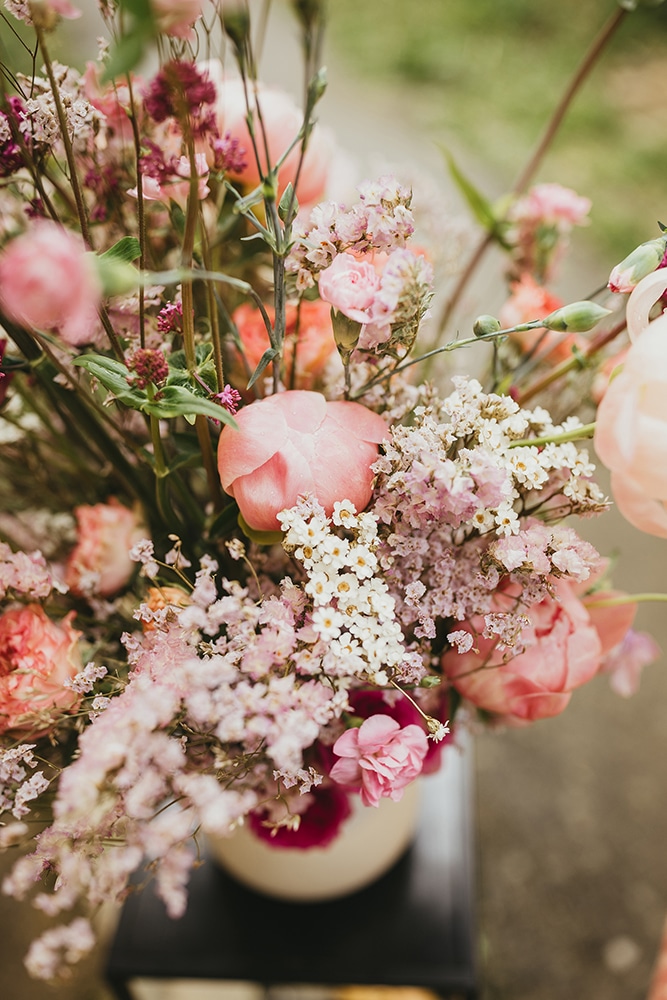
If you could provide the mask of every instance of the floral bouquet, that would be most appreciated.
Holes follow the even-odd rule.
[[[170,915],[182,914],[199,835],[228,836],[243,822],[270,843],[306,850],[337,838],[355,800],[372,809],[439,765],[442,750],[464,726],[524,724],[563,712],[575,689],[604,671],[623,694],[635,689],[640,668],[658,655],[653,639],[632,629],[638,600],[611,588],[607,562],[567,519],[601,514],[608,505],[583,442],[594,433],[622,510],[638,527],[667,536],[663,375],[665,318],[649,323],[650,311],[667,287],[663,232],[614,268],[608,289],[585,301],[562,303],[546,289],[572,228],[586,221],[589,202],[557,184],[529,185],[540,158],[501,205],[491,205],[451,163],[452,174],[486,230],[482,242],[451,263],[426,228],[418,193],[390,175],[359,183],[355,193],[331,200],[336,181],[334,140],[315,121],[326,78],[319,65],[325,6],[320,0],[294,0],[306,65],[302,107],[258,79],[257,35],[246,4],[189,0],[106,0],[100,6],[106,36],[83,74],[51,59],[51,30],[79,13],[67,0],[6,0],[3,23],[33,60],[28,76],[3,61],[0,121],[0,259],[2,502],[0,517],[0,842],[4,848],[31,843],[4,882],[4,891],[53,915],[123,897],[131,877],[147,860]],[[505,249],[511,294],[499,317],[481,315],[466,337],[450,333],[452,312],[470,274],[491,241]],[[34,942],[26,962],[32,975],[50,979],[93,946],[92,925],[80,915]],[[476,373],[451,375],[445,363],[453,351],[476,345]],[[156,50],[160,61],[146,78],[136,70]],[[606,34],[627,14],[619,8]]]

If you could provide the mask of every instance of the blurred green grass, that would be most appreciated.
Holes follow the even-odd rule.
[[[414,122],[436,140],[470,152],[486,170],[489,197],[497,197],[513,182],[537,141],[548,118],[590,42],[617,7],[612,0],[366,0],[334,0],[330,4],[330,41],[339,60],[358,78],[390,83],[413,96]],[[667,218],[667,194],[664,183],[667,130],[667,4],[628,14],[600,62],[579,93],[537,177],[570,185],[593,200],[591,237],[600,253],[622,257],[636,244],[657,235],[656,220]]]

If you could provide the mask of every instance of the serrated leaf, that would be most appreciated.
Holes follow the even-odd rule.
[[[495,234],[498,223],[492,204],[465,176],[458,167],[451,154],[446,148],[440,147],[447,161],[450,174],[475,217],[488,232]]]
[[[134,237],[127,236],[122,238],[111,247],[99,256],[104,259],[120,260],[126,262],[132,262],[141,256],[141,248],[140,241]]]

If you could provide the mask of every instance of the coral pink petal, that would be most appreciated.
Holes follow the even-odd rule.
[[[328,403],[328,415],[339,424],[342,430],[353,434],[360,440],[379,444],[390,437],[386,423],[379,415],[359,404],[342,401]]]
[[[251,476],[242,476],[233,481],[233,494],[247,523],[255,529],[263,531],[277,531],[280,526],[275,514],[285,506],[285,497],[296,497],[314,492],[314,484],[311,463],[288,441],[282,449],[260,468],[254,470]]]
[[[265,464],[287,441],[288,429],[284,414],[274,406],[269,406],[270,400],[251,404],[240,411],[235,417],[239,430],[225,425],[220,436],[218,447],[218,468],[223,488],[229,492],[228,487],[237,478],[250,474]]]
[[[663,538],[667,538],[667,509],[664,502],[647,496],[644,492],[627,474],[612,471],[611,482],[611,487],[614,499],[622,515],[635,527],[644,532]]]
[[[596,606],[596,602],[611,598],[625,596],[619,591],[599,591],[589,597],[585,604],[593,625],[597,632],[601,642],[603,656],[622,642],[633,623],[637,610],[637,603],[631,603],[608,606]]]
[[[667,268],[661,268],[642,279],[633,290],[628,299],[626,310],[627,327],[629,336],[632,341],[636,340],[639,336],[649,325],[649,315],[653,306],[667,290]]]

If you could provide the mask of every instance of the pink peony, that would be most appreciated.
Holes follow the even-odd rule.
[[[343,786],[360,792],[362,803],[367,806],[378,806],[381,797],[389,797],[396,802],[401,798],[405,787],[421,773],[428,746],[427,736],[420,725],[409,725],[402,728],[399,723],[387,715],[379,714],[366,719],[359,728],[352,728],[343,733],[334,744],[333,751],[340,759],[332,767],[330,777]]]
[[[317,392],[294,390],[276,394],[248,405],[236,415],[238,430],[228,426],[223,428],[218,445],[218,466],[223,488],[234,497],[247,524],[257,530],[274,531],[280,529],[276,516],[281,510],[294,506],[299,496],[310,494],[315,497],[330,515],[337,500],[349,499],[359,511],[366,507],[371,497],[373,477],[371,466],[378,456],[378,445],[387,435],[386,425],[381,417],[357,403],[342,401],[328,402]]]
[[[371,322],[373,306],[382,281],[373,264],[357,259],[353,254],[344,252],[337,255],[331,265],[320,272],[319,279],[319,293],[321,298],[349,318],[363,324]]]
[[[286,335],[283,359],[285,368],[283,379],[287,386],[299,389],[310,389],[322,374],[330,358],[337,353],[331,322],[329,305],[319,300],[311,301],[303,300],[299,309],[289,304],[286,309]],[[232,317],[237,327],[249,369],[252,374],[269,344],[267,330],[259,310],[250,304],[243,304],[236,309]],[[240,387],[246,384],[247,378],[239,361],[235,358],[233,366],[228,375]],[[270,306],[266,309],[272,323],[275,314]],[[293,373],[294,356],[296,352],[296,374]],[[267,375],[271,375],[272,365],[267,368]]]
[[[595,448],[601,460],[611,471],[611,485],[615,500],[622,514],[638,529],[667,538],[667,316],[662,316],[650,324],[628,351],[622,371],[611,382],[598,407],[595,436]]]
[[[65,582],[75,594],[107,597],[119,592],[129,581],[136,566],[129,556],[130,549],[145,536],[146,531],[136,511],[127,508],[113,498],[107,503],[101,503],[91,506],[81,506],[75,509],[78,525],[78,540],[66,563]]]
[[[245,151],[245,164],[238,172],[230,171],[230,177],[246,187],[256,187],[260,181],[256,158],[246,121],[247,113],[246,101],[242,80],[235,78],[225,77],[218,62],[212,61],[205,64],[208,75],[215,83],[218,95],[216,110],[218,128],[221,136],[228,135]],[[257,87],[257,100],[265,130],[270,162],[266,163],[265,144],[257,114],[255,118],[256,142],[264,175],[268,173],[295,140],[303,124],[303,113],[286,93],[259,83]],[[298,179],[297,192],[300,205],[309,205],[321,200],[325,193],[333,151],[333,142],[328,131],[316,125],[310,136]],[[295,184],[300,155],[300,147],[298,143],[281,165],[278,174],[278,197],[289,183]],[[251,106],[256,107],[250,89]]]
[[[59,625],[51,621],[39,604],[12,608],[0,616],[0,733],[9,732],[29,733],[34,736],[46,733],[56,724],[60,715],[75,708],[80,697],[75,691],[64,686],[64,681],[78,673],[82,666],[77,642],[80,633],[71,626],[73,611],[63,619]]]
[[[94,264],[80,239],[53,222],[41,220],[25,233],[11,241],[0,258],[0,307],[10,319],[23,326],[45,331],[58,331],[62,339],[72,346],[91,342],[97,328],[97,308],[101,299],[101,287]]]
[[[576,596],[571,585],[563,579],[554,579],[552,583],[555,596],[546,598],[526,611],[532,623],[522,631],[523,652],[504,661],[505,653],[496,649],[496,638],[486,638],[482,635],[485,625],[483,616],[472,621],[476,648],[462,654],[448,649],[441,661],[443,671],[457,691],[481,710],[530,722],[559,714],[567,706],[573,690],[590,680],[598,671],[604,647],[586,609]]]

